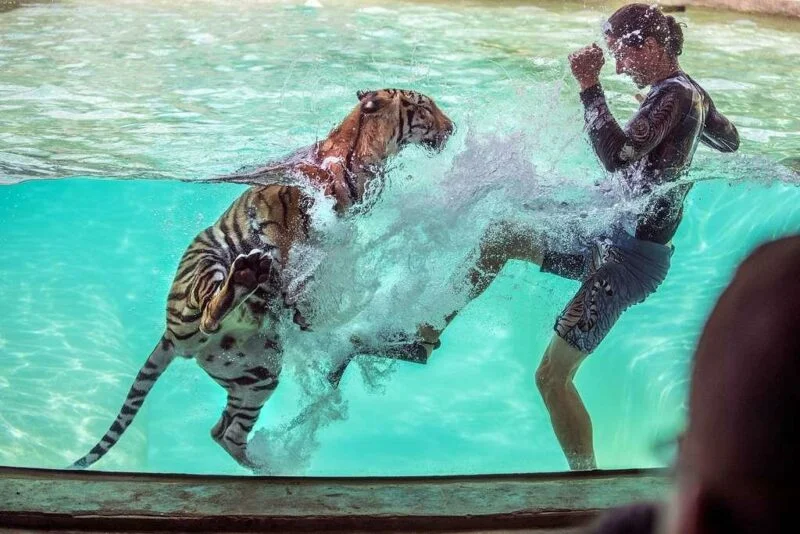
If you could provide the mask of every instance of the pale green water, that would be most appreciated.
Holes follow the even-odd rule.
[[[283,435],[279,428],[297,415],[315,394],[313,364],[336,349],[336,331],[387,323],[405,327],[444,312],[444,282],[477,239],[491,214],[519,212],[544,227],[602,224],[605,211],[574,218],[587,204],[594,182],[605,178],[585,141],[575,85],[566,72],[564,57],[574,49],[596,39],[608,7],[559,2],[462,4],[419,2],[330,3],[194,2],[189,6],[134,1],[43,4],[0,13],[0,182],[0,212],[0,464],[61,468],[86,452],[108,428],[137,370],[163,330],[163,303],[178,259],[192,236],[221,213],[242,188],[177,182],[168,178],[199,178],[279,156],[322,137],[355,103],[355,90],[393,86],[417,89],[431,95],[460,127],[445,153],[433,159],[413,149],[400,156],[381,203],[364,219],[331,224],[331,235],[353,239],[342,258],[331,258],[320,278],[328,282],[322,303],[331,315],[314,336],[296,340],[281,385],[258,422],[270,439],[275,473],[385,475],[562,470],[566,467],[532,378],[556,316],[578,284],[541,274],[528,264],[511,263],[494,285],[453,323],[428,366],[399,363],[389,370],[366,358],[344,376],[341,403],[326,403],[295,431]],[[689,196],[669,278],[647,302],[629,310],[576,378],[593,419],[598,460],[602,468],[659,465],[651,446],[662,434],[676,431],[682,421],[687,363],[703,320],[736,265],[758,242],[800,230],[800,190],[779,160],[797,157],[800,146],[800,108],[797,78],[800,61],[800,22],[693,11],[679,18],[688,23],[684,68],[713,95],[716,105],[738,125],[743,141],[739,156],[719,156],[700,148],[691,178],[721,178],[698,184]],[[97,468],[181,472],[243,473],[207,435],[224,403],[224,393],[192,362],[176,362],[156,386],[133,426]],[[626,118],[636,106],[633,86],[607,69],[603,80],[615,113]],[[161,181],[64,180],[16,183],[35,176],[157,178]],[[568,222],[557,204],[566,197],[575,205]]]

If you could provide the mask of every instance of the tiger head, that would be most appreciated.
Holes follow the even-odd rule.
[[[414,91],[393,89],[384,89],[375,91],[357,91],[358,103],[340,124],[332,129],[326,138],[283,159],[253,170],[214,177],[211,181],[264,185],[284,183],[286,174],[303,174],[314,183],[324,184],[338,200],[338,206],[343,207],[362,199],[368,182],[381,174],[387,159],[396,154],[405,146],[416,144],[433,151],[441,151],[454,129],[454,124],[436,105],[430,97]]]
[[[420,144],[431,150],[438,151],[442,149],[445,143],[454,130],[454,124],[436,105],[430,97],[411,90],[384,89],[376,91],[359,91],[357,95],[359,102],[358,109],[362,116],[362,134],[374,138],[385,145],[388,155],[392,155],[407,145]]]

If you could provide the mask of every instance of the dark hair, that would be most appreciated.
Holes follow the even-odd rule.
[[[622,41],[627,46],[641,47],[647,38],[652,37],[672,55],[677,56],[682,53],[684,39],[681,26],[674,17],[662,13],[658,6],[637,3],[624,6],[615,12],[608,20],[604,28],[604,33]]]

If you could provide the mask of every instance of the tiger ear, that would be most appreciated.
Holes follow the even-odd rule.
[[[371,91],[362,94],[360,101],[361,111],[366,114],[371,114],[376,112],[382,108],[387,103],[387,99],[381,94],[375,91]]]
[[[373,113],[377,111],[380,107],[378,99],[369,99],[361,103],[361,108],[364,113]]]
[[[369,95],[369,94],[373,92],[369,91],[358,90],[356,94],[359,101],[363,100],[365,96]]]

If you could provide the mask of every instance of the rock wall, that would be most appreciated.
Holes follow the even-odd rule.
[[[800,17],[800,0],[663,0],[659,3],[666,6],[698,6],[729,9],[739,11],[797,17]]]
[[[0,0],[0,12],[9,11],[14,8],[19,7],[19,0]]]

